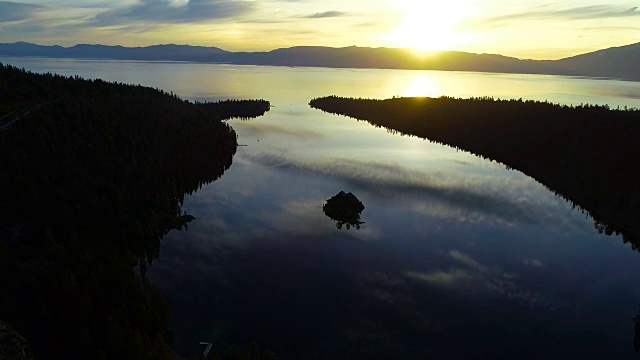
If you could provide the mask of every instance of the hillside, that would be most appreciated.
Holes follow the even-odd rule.
[[[228,53],[225,51],[215,47],[206,47],[168,44],[166,45],[157,45],[146,47],[133,47],[113,46],[86,44],[79,44],[71,47],[51,46],[44,46],[22,42],[10,44],[0,44],[0,54],[11,56],[28,56],[62,58],[82,58],[105,59],[132,60],[148,60],[185,61],[206,61],[213,56]]]
[[[638,65],[640,62],[640,43],[624,46],[611,48],[558,60],[555,63],[563,74],[572,75],[592,76],[603,77],[612,77],[635,80],[640,80],[640,71]]]
[[[235,131],[219,118],[255,115],[257,109],[268,110],[268,102],[260,101],[247,113],[236,105],[251,105],[255,102],[194,104],[162,91],[145,87],[47,74],[35,74],[0,64],[0,165],[0,319],[10,324],[32,347],[36,359],[171,359],[171,333],[168,326],[169,308],[165,300],[145,277],[145,270],[159,254],[161,237],[172,229],[181,229],[194,218],[181,210],[184,196],[221,177],[230,166],[237,147]]]
[[[432,70],[543,74],[604,77],[640,81],[640,68],[634,65],[640,62],[640,43],[621,47],[611,48],[559,60],[527,60],[493,54],[480,54],[450,51],[434,52],[422,57],[410,50],[393,48],[372,48],[355,46],[340,48],[304,46],[277,49],[266,52],[230,52],[214,47],[204,47],[184,45],[161,45],[132,48],[117,46],[91,45],[76,45],[72,47],[44,46],[20,42],[11,44],[0,44],[0,56],[35,56],[69,58],[89,58],[160,61],[186,61],[251,65],[296,66],[342,68],[366,68]]]

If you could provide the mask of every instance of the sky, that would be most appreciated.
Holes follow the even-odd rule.
[[[70,46],[81,43],[133,46],[143,46],[169,43],[214,46],[231,51],[262,51],[294,46],[330,46],[407,47],[421,51],[448,50],[501,54],[520,58],[543,59],[556,59],[609,47],[640,42],[640,2],[611,0],[566,0],[551,2],[540,0],[515,1],[509,0],[447,0],[443,1],[413,0],[113,0],[25,0],[20,2],[0,1],[0,43],[23,41],[46,45]]]

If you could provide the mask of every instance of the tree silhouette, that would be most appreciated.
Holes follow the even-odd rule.
[[[30,344],[36,358],[61,359],[90,358],[151,359],[170,359],[169,305],[143,274],[159,254],[161,238],[171,230],[184,228],[194,217],[181,211],[184,196],[221,177],[230,166],[237,147],[236,134],[211,108],[181,100],[175,95],[145,87],[47,74],[40,75],[0,64],[0,241],[0,318],[11,324]],[[241,106],[226,110],[226,116],[240,115]],[[142,277],[134,271],[138,264]],[[262,108],[268,102],[257,101]]]
[[[336,222],[336,228],[341,229],[345,224],[348,231],[352,226],[359,230],[361,225],[365,223],[360,220],[360,213],[365,209],[364,205],[351,192],[347,193],[340,191],[339,193],[327,200],[323,207],[323,213]]]

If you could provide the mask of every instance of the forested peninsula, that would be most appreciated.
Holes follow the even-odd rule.
[[[221,118],[253,116],[270,108],[267,101],[251,101],[240,104],[195,104],[163,91],[145,87],[47,74],[36,74],[0,63],[0,229],[0,318],[26,339],[36,359],[172,359],[168,304],[143,274],[159,253],[160,238],[172,229],[180,229],[195,218],[181,209],[184,196],[217,179],[230,167],[237,147],[236,133]],[[240,111],[245,105],[253,105],[250,111]]]
[[[640,158],[638,147],[640,136],[640,109],[611,109],[607,106],[563,106],[546,102],[484,98],[463,99],[447,97],[394,98],[385,100],[345,98],[330,96],[311,100],[310,106],[331,113],[345,115],[391,131],[421,137],[437,143],[448,145],[504,164],[530,176],[592,216],[598,231],[608,234],[621,233],[625,242],[630,243],[634,249],[640,248],[640,184],[637,177]]]

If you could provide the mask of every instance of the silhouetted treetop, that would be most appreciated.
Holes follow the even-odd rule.
[[[263,115],[270,110],[270,103],[265,100],[224,100],[226,101],[196,103],[198,106],[214,112],[223,120],[238,118],[245,120],[258,117]]]

